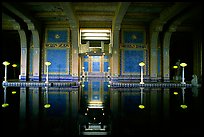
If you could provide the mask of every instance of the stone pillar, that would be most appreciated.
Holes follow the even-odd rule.
[[[168,32],[170,31],[166,32],[164,35],[163,46],[163,54],[162,52],[163,56],[163,67],[162,72],[163,70],[163,74],[162,78],[163,76],[163,81],[165,82],[169,82],[170,80],[170,72],[169,68],[170,68],[169,51],[170,43],[170,39],[172,32]]]
[[[32,30],[33,40],[34,49],[33,52],[33,80],[35,81],[39,81],[40,71],[40,48],[39,43],[40,43],[39,39],[39,35],[37,31],[36,30]]]
[[[113,42],[112,57],[112,68],[110,68],[111,70],[112,77],[118,77],[119,75],[119,57],[120,53],[119,44],[119,29],[115,29],[114,31],[113,29]]]
[[[78,65],[79,67],[78,60],[78,52],[79,54],[78,45],[78,41],[79,35],[78,31],[79,32],[77,27],[72,27],[71,30],[71,34],[72,38],[71,36],[72,50],[72,67],[71,69],[73,78],[78,78]]]
[[[20,38],[21,50],[21,55],[20,74],[19,79],[22,81],[26,81],[27,77],[27,42],[26,35],[24,30],[18,30]]]
[[[157,82],[155,81],[157,81],[158,65],[158,61],[157,57],[158,53],[157,54],[158,50],[157,52],[158,37],[159,31],[154,31],[152,34],[151,38],[150,49],[150,77],[151,81]]]

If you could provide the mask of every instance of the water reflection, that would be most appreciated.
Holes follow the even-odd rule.
[[[3,135],[23,135],[27,136],[54,135],[65,135],[69,136],[72,135],[76,136],[81,135],[163,135],[181,135],[201,135],[203,126],[201,122],[202,118],[201,93],[199,88],[149,88],[145,87],[137,88],[111,88],[109,84],[111,82],[107,79],[82,79],[81,85],[78,89],[74,88],[58,87],[2,87],[1,98],[1,119],[3,127],[2,132]],[[12,91],[16,91],[16,94],[12,94]],[[9,104],[5,108],[3,104]]]

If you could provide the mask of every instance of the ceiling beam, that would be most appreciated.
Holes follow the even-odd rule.
[[[33,18],[32,19],[32,15],[27,12],[29,11],[24,10],[24,8],[19,7],[18,4],[14,4],[12,5],[8,3],[4,2],[1,4],[5,7],[15,15],[22,19],[27,25],[29,30],[33,30],[37,28],[35,27],[39,27],[39,22]]]
[[[124,15],[125,15],[130,4],[130,2],[119,2],[118,6],[116,10],[115,15],[112,22],[112,30],[116,30],[114,29],[120,30],[122,20],[123,20]]]
[[[60,3],[60,4],[65,13],[65,16],[67,16],[69,23],[71,28],[78,28],[79,26],[79,22],[77,18],[76,17],[75,13],[73,9],[73,7],[71,3],[72,2],[64,2]]]

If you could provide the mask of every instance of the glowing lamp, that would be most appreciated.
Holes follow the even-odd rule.
[[[183,104],[179,106],[182,108],[185,109],[187,108],[187,105]]]
[[[17,67],[17,64],[13,64],[12,67],[15,67],[13,68]]]
[[[173,92],[174,95],[178,95],[178,92]]]
[[[141,109],[144,109],[146,107],[143,105],[139,105],[140,110]]]
[[[45,103],[44,108],[50,108],[51,105],[50,104],[46,104]]]
[[[46,67],[47,66],[51,65],[51,62],[45,62]]]
[[[145,63],[144,62],[140,62],[139,65],[140,67],[141,65],[141,67],[145,65]]]
[[[4,108],[9,106],[9,104],[7,103],[3,103],[5,104],[2,104],[3,109]]]
[[[179,67],[175,65],[175,66],[172,67],[175,69],[177,69]]]
[[[187,66],[187,64],[185,63],[181,63],[180,66],[183,67]]]
[[[4,61],[3,64],[4,65],[6,66],[10,64],[8,61]]]
[[[16,94],[16,91],[12,91],[12,94]]]

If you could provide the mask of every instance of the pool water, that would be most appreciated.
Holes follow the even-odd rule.
[[[79,88],[53,87],[2,87],[0,94],[2,107],[1,108],[1,135],[8,136],[12,135],[31,136],[59,136],[100,135],[136,135],[140,136],[144,135],[159,136],[203,136],[203,123],[202,102],[201,88],[193,87],[194,88],[188,87],[161,88],[154,87],[114,88],[110,87],[108,81],[102,80],[93,80],[83,81],[82,82]]]

